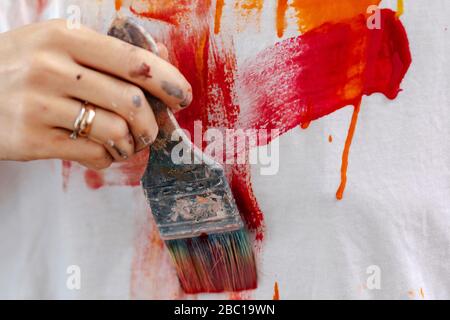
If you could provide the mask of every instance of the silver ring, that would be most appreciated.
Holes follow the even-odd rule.
[[[86,108],[84,102],[83,105],[74,123],[74,129],[70,137],[72,140],[76,140],[78,137],[81,129],[81,125],[86,113]]]

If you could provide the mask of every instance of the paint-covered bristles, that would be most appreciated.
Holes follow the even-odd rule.
[[[255,289],[257,285],[257,276],[254,256],[251,244],[245,231],[239,229],[238,231],[216,234],[206,235],[194,238],[165,241],[168,247],[175,264],[182,288],[187,293],[238,291]]]

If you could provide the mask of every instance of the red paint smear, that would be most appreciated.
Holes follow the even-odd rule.
[[[67,191],[70,178],[71,169],[72,167],[72,163],[69,161],[63,161],[62,164],[62,168],[63,186],[63,190],[66,191]]]
[[[41,15],[44,11],[46,8],[48,4],[48,0],[38,0],[37,2],[37,6],[36,10],[38,15]]]
[[[302,35],[279,43],[257,55],[244,64],[239,81],[240,91],[247,95],[242,98],[243,108],[236,104],[234,82],[237,72],[235,53],[232,45],[221,38],[211,37],[207,19],[196,29],[172,29],[168,41],[172,61],[176,64],[192,85],[195,98],[191,107],[181,112],[178,118],[181,126],[187,129],[193,137],[193,122],[202,120],[204,130],[213,127],[231,128],[278,129],[283,133],[301,124],[306,124],[347,105],[356,104],[364,94],[369,95],[375,92],[381,92],[391,99],[397,96],[400,84],[411,62],[407,36],[401,23],[391,10],[382,10],[382,30],[368,30],[364,15],[336,24],[326,24]],[[235,166],[227,169],[228,176],[237,204],[249,228],[256,232],[257,239],[263,239],[263,216],[252,189],[249,166]],[[88,184],[97,187],[103,183],[107,185],[122,184],[137,186],[146,163],[143,159],[122,165],[119,169],[127,178],[123,181],[92,180],[88,174]],[[209,11],[208,5],[197,4],[196,14],[205,16]],[[165,15],[170,15],[170,9]]]
[[[99,189],[104,186],[104,177],[102,172],[100,172],[92,170],[86,170],[84,175],[87,186],[92,189],[95,190]]]
[[[394,12],[386,9],[381,11],[382,25],[381,30],[369,30],[366,25],[366,20],[364,14],[338,24],[326,24],[302,35],[282,42],[262,52],[245,63],[239,85],[245,97],[241,100],[247,105],[239,118],[239,127],[257,129],[279,129],[282,134],[301,124],[305,124],[329,114],[348,105],[359,105],[363,95],[370,95],[377,92],[382,93],[389,99],[394,99],[400,91],[399,87],[411,63],[408,39],[404,28]],[[356,111],[350,130],[343,156],[341,184],[336,197],[342,199],[346,181],[349,149],[356,124]]]
[[[392,99],[398,95],[400,83],[409,67],[411,59],[405,30],[392,11],[382,10],[383,29],[368,31],[364,15],[336,24],[326,24],[300,36],[280,43],[251,58],[244,65],[238,85],[243,94],[241,107],[236,103],[234,82],[237,72],[235,52],[231,41],[211,35],[208,21],[197,17],[196,28],[182,30],[174,28],[164,42],[168,44],[171,60],[181,71],[192,85],[195,99],[191,107],[178,114],[179,123],[193,135],[193,121],[202,121],[204,130],[213,127],[229,128],[278,129],[283,133],[298,125],[308,123],[347,105],[355,104],[361,100],[362,95],[380,92]],[[253,193],[249,166],[227,167],[227,175],[238,206],[249,228],[255,232],[257,239],[263,240],[263,216]],[[197,4],[198,17],[205,17],[210,7]],[[157,19],[170,22],[170,9]],[[153,14],[147,17],[155,18]]]
[[[243,128],[254,128],[279,129],[283,133],[297,126],[320,118],[348,105],[355,105],[364,94],[369,95],[378,91],[391,99],[395,98],[400,90],[399,86],[411,63],[411,57],[406,33],[401,23],[391,10],[382,10],[382,30],[369,30],[363,15],[338,24],[327,24],[297,37],[281,42],[243,63],[242,75],[239,84],[244,95],[245,109],[240,115],[239,126]],[[356,84],[349,89],[352,84]]]
[[[130,77],[135,78],[139,77],[148,78],[152,78],[151,72],[151,68],[148,64],[144,63],[142,63],[142,65],[136,70],[130,72]]]
[[[236,72],[236,63],[233,48],[221,48],[209,37],[209,30],[205,30],[205,34],[199,33],[188,37],[175,33],[171,34],[171,42],[177,45],[173,49],[174,60],[181,71],[192,85],[195,99],[191,106],[178,114],[179,125],[188,130],[192,137],[194,134],[193,125],[195,121],[202,121],[204,131],[210,128],[236,128],[240,108],[235,103],[234,94],[234,76]],[[262,240],[263,215],[251,188],[250,168],[245,165],[236,165],[227,168],[228,178],[239,209],[250,230],[256,231],[258,239]],[[185,61],[196,61],[202,64],[182,63]],[[214,88],[210,88],[209,84],[215,84]]]
[[[280,300],[279,287],[278,282],[275,282],[274,287],[274,291],[273,300]]]

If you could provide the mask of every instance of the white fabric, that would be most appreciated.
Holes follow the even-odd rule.
[[[274,176],[260,176],[257,167],[253,168],[253,179],[256,195],[266,218],[266,237],[260,252],[260,288],[248,294],[253,298],[272,298],[274,281],[278,282],[282,299],[306,298],[405,299],[450,299],[450,53],[449,28],[450,5],[447,0],[417,0],[406,2],[405,14],[401,17],[408,32],[414,62],[402,85],[403,91],[394,102],[377,95],[364,98],[356,134],[351,150],[348,185],[343,201],[337,202],[334,196],[339,180],[341,157],[352,109],[345,108],[313,123],[308,130],[295,129],[281,138],[280,173]],[[140,188],[109,187],[96,191],[87,189],[80,172],[73,173],[69,188],[64,193],[60,160],[30,163],[0,163],[0,298],[130,298],[132,262],[139,225],[148,214]],[[98,30],[104,30],[113,11],[113,1],[83,1],[83,21]],[[0,1],[0,28],[6,29],[6,18],[15,26],[36,19],[31,13],[18,15],[17,6],[24,5],[27,1]],[[261,41],[244,41],[245,33],[237,36],[238,61],[253,50],[275,42],[276,37],[265,37],[263,29],[259,35]],[[79,265],[82,271],[82,289],[76,291],[68,290],[66,268],[71,265]],[[378,291],[367,288],[367,268],[374,265],[381,269],[381,287]],[[41,19],[65,15],[63,1],[55,1]],[[159,288],[159,298],[172,298],[164,288]],[[327,140],[329,133],[335,138],[331,145]],[[218,295],[202,295],[201,298],[214,298]],[[273,23],[272,16],[264,17],[269,23]]]

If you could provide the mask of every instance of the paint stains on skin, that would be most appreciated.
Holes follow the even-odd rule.
[[[336,196],[337,200],[342,200],[346,185],[347,181],[347,176],[348,164],[350,149],[353,139],[357,123],[358,117],[360,111],[361,101],[354,106],[354,111],[352,116],[350,125],[342,157],[341,172],[341,182],[337,191]]]
[[[168,95],[176,98],[180,100],[184,99],[184,94],[182,90],[178,87],[174,85],[169,82],[165,81],[163,81],[162,84],[162,88]]]
[[[276,24],[277,35],[279,38],[283,37],[285,30],[287,26],[286,15],[288,8],[288,0],[277,0]]]
[[[151,71],[151,67],[146,63],[142,63],[137,69],[130,72],[130,77],[133,78],[143,77],[144,78],[152,78]]]
[[[140,108],[142,105],[142,98],[140,96],[136,95],[137,96],[133,96],[132,101],[133,105],[137,108]]]
[[[279,287],[278,282],[275,282],[274,287],[273,301],[274,300],[280,300]]]

